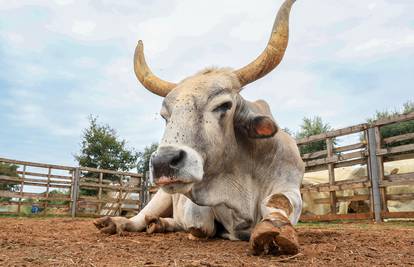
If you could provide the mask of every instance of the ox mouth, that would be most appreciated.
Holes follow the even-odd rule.
[[[156,180],[155,184],[159,186],[163,186],[175,184],[190,184],[191,182],[181,180],[175,177],[162,176]]]

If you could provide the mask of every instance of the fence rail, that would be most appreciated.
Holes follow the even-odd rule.
[[[11,190],[0,190],[0,214],[27,214],[38,213],[42,215],[52,214],[57,215],[88,216],[112,215],[129,213],[136,214],[143,207],[139,197],[143,194],[141,184],[143,180],[141,174],[83,167],[73,167],[39,163],[0,158],[0,163],[8,163],[18,167],[17,176],[0,175],[0,183],[12,185]]]
[[[378,221],[391,218],[414,218],[414,160],[410,164],[408,170],[402,171],[395,167],[397,163],[414,158],[414,133],[403,133],[393,136],[381,137],[381,131],[383,127],[408,121],[414,121],[414,113],[376,121],[370,124],[360,124],[297,140],[298,147],[303,148],[317,142],[324,143],[323,150],[301,154],[306,166],[304,183],[301,189],[304,205],[301,221],[322,221],[352,219],[374,219]],[[61,214],[75,216],[130,215],[136,214],[148,201],[157,188],[153,186],[140,174],[82,167],[75,167],[38,163],[0,158],[0,162],[18,165],[17,176],[0,175],[0,183],[13,185],[13,190],[0,190],[0,214],[24,214],[40,211],[40,215]],[[340,138],[351,139],[348,143],[337,142]],[[350,178],[344,176],[345,170],[352,174]]]
[[[304,212],[301,217],[301,221],[311,221],[353,219],[374,219],[378,221],[391,218],[414,218],[414,161],[410,162],[409,170],[398,174],[399,169],[386,170],[404,160],[414,159],[414,133],[404,133],[397,135],[383,138],[380,130],[384,127],[414,120],[414,113],[404,114],[376,121],[370,124],[361,124],[308,137],[297,140],[298,147],[302,148],[316,142],[325,142],[326,149],[309,153],[301,154],[306,166],[305,182],[301,190],[303,198],[307,201],[311,211],[315,205],[329,205],[329,212],[323,214]],[[366,174],[339,180],[336,179],[336,170],[352,168],[351,173],[360,170],[365,170]],[[328,171],[328,181],[314,183],[307,181],[307,176],[313,172]],[[359,135],[359,141],[349,144],[336,147],[334,141],[338,138],[346,138],[352,135]],[[348,209],[356,204],[365,206],[365,211],[357,208],[350,213]],[[390,207],[390,202],[398,202],[394,206]],[[409,144],[397,144],[403,141]]]

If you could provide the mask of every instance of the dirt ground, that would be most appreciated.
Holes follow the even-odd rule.
[[[258,257],[248,255],[248,242],[223,240],[219,239],[196,241],[188,240],[186,233],[177,233],[149,235],[145,233],[129,233],[124,236],[107,236],[99,233],[92,224],[92,219],[48,218],[0,218],[0,266],[141,266],[274,266],[278,265],[299,266],[374,266],[396,265],[403,266],[414,265],[414,223],[410,222],[396,223],[387,223],[379,225],[368,223],[320,224],[303,224],[298,226],[298,230],[302,247],[300,254],[290,258],[283,256],[264,256]]]

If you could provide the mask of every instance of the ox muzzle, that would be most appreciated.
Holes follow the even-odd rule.
[[[190,191],[193,184],[201,181],[203,176],[203,160],[199,153],[189,147],[182,145],[160,145],[157,151],[151,156],[150,171],[155,183],[168,193],[186,193]]]

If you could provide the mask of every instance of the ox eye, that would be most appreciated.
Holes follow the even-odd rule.
[[[213,112],[218,112],[223,113],[231,109],[232,105],[232,102],[228,101],[229,102],[225,102],[215,108],[214,108]]]

